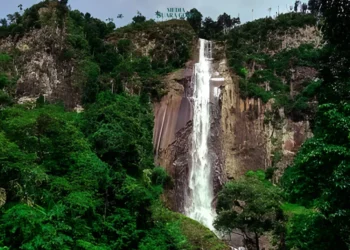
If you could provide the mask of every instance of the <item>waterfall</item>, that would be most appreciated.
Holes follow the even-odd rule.
[[[193,96],[194,104],[193,129],[192,142],[192,153],[191,151],[192,161],[191,170],[189,178],[189,186],[190,192],[186,198],[185,212],[188,217],[198,221],[212,230],[214,230],[213,223],[215,216],[216,216],[215,211],[212,207],[212,202],[214,197],[213,190],[212,166],[209,155],[208,145],[208,141],[210,130],[210,87],[211,71],[212,45],[210,41],[200,39],[200,49],[199,62],[195,66],[195,71],[192,83],[194,86],[194,92]]]

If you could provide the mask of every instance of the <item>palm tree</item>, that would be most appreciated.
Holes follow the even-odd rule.
[[[1,26],[6,27],[8,26],[7,20],[4,18],[2,19],[0,19],[0,22]]]

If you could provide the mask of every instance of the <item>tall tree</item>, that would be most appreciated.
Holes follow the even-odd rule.
[[[202,17],[203,17],[201,13],[195,8],[194,8],[187,12],[186,11],[187,20],[195,31],[198,34],[201,28],[202,21]]]
[[[311,13],[315,14],[319,12],[320,7],[321,3],[321,0],[309,0],[308,5],[308,7]]]
[[[218,194],[218,200],[217,211],[218,215],[214,223],[215,228],[223,233],[230,234],[232,233],[234,229],[240,229],[246,241],[246,243],[252,245],[259,250],[259,237],[265,232],[273,229],[275,224],[277,224],[282,214],[280,207],[281,198],[279,194],[279,190],[263,179],[266,177],[259,172],[257,173],[248,172],[246,176],[240,179],[227,183],[222,191]]]
[[[132,18],[134,24],[135,23],[142,23],[146,21],[146,17],[144,16],[138,11],[137,14],[138,15]]]
[[[225,35],[229,31],[233,24],[232,20],[229,14],[224,13],[218,17],[217,21],[218,29],[224,33]]]
[[[306,12],[308,9],[308,5],[305,3],[304,2],[301,6],[302,13],[306,13]]]
[[[200,32],[200,37],[204,38],[209,40],[215,38],[217,33],[218,33],[218,26],[216,22],[212,19],[210,17],[206,17],[204,21],[203,22],[202,28]]]
[[[7,27],[8,25],[7,20],[5,18],[1,18],[3,19],[0,19],[0,23],[2,27]]]
[[[240,25],[241,23],[240,17],[236,17],[238,18],[232,18],[232,26],[235,27],[236,25]]]
[[[296,0],[294,6],[294,11],[297,12],[298,12],[299,6],[301,2],[302,1]]]

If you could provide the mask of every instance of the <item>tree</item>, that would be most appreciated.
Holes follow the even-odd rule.
[[[247,243],[255,246],[259,250],[259,238],[264,232],[272,230],[277,223],[282,213],[280,206],[281,197],[278,190],[265,180],[264,172],[249,172],[246,176],[238,180],[227,183],[218,196],[218,200],[217,211],[218,215],[214,223],[216,229],[223,233],[231,234],[233,230],[238,229],[241,231]]]
[[[2,27],[7,27],[8,25],[7,20],[5,18],[1,18],[3,19],[0,19],[0,23]]]
[[[85,124],[84,128],[86,132],[91,135],[90,139],[101,159],[116,168],[121,165],[126,169],[130,175],[139,176],[143,170],[152,168],[153,164],[153,156],[148,152],[152,152],[152,133],[151,135],[152,119],[149,107],[140,104],[137,97],[115,96],[109,92],[98,95],[97,102],[84,114],[85,118]],[[143,129],[143,127],[150,129],[150,130]],[[101,112],[105,115],[100,116]]]
[[[132,19],[134,24],[138,23],[142,23],[146,21],[146,17],[144,16],[138,11],[137,14],[138,15],[132,18],[134,19]]]
[[[197,34],[200,32],[202,21],[202,15],[195,7],[188,12],[186,12],[187,20],[190,24],[194,30]]]
[[[300,0],[296,0],[295,2],[294,9],[295,12],[298,12],[299,6],[301,3],[301,1]]]
[[[288,233],[286,237],[286,243],[287,249],[314,250],[314,249],[323,250],[335,249],[340,250],[344,250],[348,249],[344,242],[341,239],[339,234],[333,232],[338,232],[338,228],[334,228],[334,225],[324,218],[321,213],[314,212],[310,212],[306,214],[295,214],[290,217],[287,225],[287,229]]]
[[[67,6],[68,2],[68,0],[60,0],[60,4],[66,6]]]
[[[236,17],[238,18],[232,18],[232,26],[235,27],[237,26],[235,25],[240,25],[241,24],[240,17]]]
[[[350,104],[343,103],[341,104],[324,104],[320,106],[317,118],[317,126],[315,132],[315,137],[307,141],[299,152],[292,167],[288,168],[283,177],[283,184],[290,201],[295,202],[310,207],[315,206],[321,212],[324,217],[326,222],[331,224],[334,229],[333,234],[339,236],[338,241],[349,244],[350,242],[350,214],[347,212],[350,205],[348,198],[350,194],[350,147],[349,143],[350,125]]]
[[[7,19],[9,22],[11,24],[15,22],[15,16],[11,14],[8,14],[7,17]]]
[[[317,14],[319,11],[321,3],[321,0],[309,0],[308,4],[308,8],[312,14]]]
[[[217,25],[219,30],[225,34],[229,31],[233,24],[231,17],[227,14],[225,13],[221,15],[220,15],[217,20]]]
[[[301,6],[302,13],[306,13],[306,12],[308,9],[308,5],[305,3],[304,2]]]
[[[349,141],[350,127],[350,92],[349,71],[350,63],[348,59],[350,54],[350,36],[346,30],[350,23],[350,10],[348,1],[336,1],[320,0],[320,10],[324,23],[322,27],[324,38],[327,44],[323,50],[321,71],[320,75],[322,79],[321,85],[317,94],[319,105],[313,138],[305,142],[295,159],[293,166],[287,169],[282,180],[289,201],[298,202],[319,212],[324,224],[329,225],[330,230],[327,237],[336,241],[339,246],[335,249],[349,249],[350,243],[350,215],[349,211],[350,205],[348,197],[350,196],[350,145]],[[317,245],[317,241],[323,236],[322,232],[318,232],[310,239],[301,238],[298,244]]]
[[[210,40],[216,38],[217,34],[219,31],[217,23],[212,19],[210,17],[206,17],[204,21],[203,22],[202,28],[200,31],[200,37],[204,38],[205,39]]]

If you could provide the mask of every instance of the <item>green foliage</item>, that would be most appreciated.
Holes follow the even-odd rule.
[[[308,8],[311,12],[311,13],[315,14],[319,14],[318,13],[320,9],[321,1],[319,0],[309,0],[308,4]]]
[[[157,74],[162,75],[168,73],[173,70],[183,66],[187,62],[190,57],[194,36],[194,32],[189,23],[183,20],[171,20],[157,23],[151,20],[149,20],[140,24],[133,24],[117,29],[110,37],[111,41],[115,40],[118,45],[120,40],[125,40],[126,37],[133,42],[133,48],[138,47],[135,45],[144,46],[144,42],[145,38],[150,41],[154,41],[155,47],[149,51],[149,55],[152,67],[152,68]],[[132,51],[133,54],[139,54],[141,51]]]
[[[294,204],[286,202],[284,203],[283,203],[281,207],[284,212],[288,215],[290,216],[297,215],[308,215],[314,213],[314,211],[310,209],[308,209],[303,206],[296,204]]]
[[[149,232],[145,238],[140,242],[139,249],[141,250],[156,249],[154,250],[173,249],[185,249],[187,244],[186,238],[182,235],[179,223],[168,223],[159,228],[155,228]]]
[[[152,180],[153,184],[158,185],[165,186],[163,185],[169,184],[169,183],[171,180],[169,176],[166,172],[164,168],[160,167],[157,167],[153,169],[152,176]]]
[[[188,242],[183,229],[183,218],[163,208],[160,209],[169,216],[160,220],[157,210],[153,208],[162,192],[162,187],[170,181],[163,168],[153,168],[152,125],[153,120],[150,111],[136,96],[116,95],[109,93],[100,93],[96,103],[89,106],[83,116],[75,113],[64,112],[63,107],[48,105],[42,102],[35,108],[28,106],[16,106],[2,110],[0,114],[0,187],[6,189],[7,197],[0,216],[0,241],[2,246],[14,249],[72,249],[76,248],[105,250],[110,249],[194,249]],[[209,249],[223,249],[220,240],[213,238],[215,244],[221,244],[220,248],[206,248]],[[79,130],[81,126],[87,137]],[[202,228],[198,223],[193,228]]]
[[[349,173],[349,136],[350,132],[349,127],[350,121],[349,104],[343,104],[338,105],[332,104],[324,104],[319,107],[315,132],[315,138],[309,140],[305,143],[295,159],[294,166],[288,169],[283,177],[283,183],[287,194],[290,200],[311,207],[316,207],[321,213],[323,217],[323,221],[331,225],[334,229],[332,236],[336,238],[342,244],[349,242],[348,234],[349,230],[349,213],[347,212],[349,191],[348,179]]]
[[[2,89],[9,84],[9,81],[7,75],[0,73],[0,89]]]
[[[334,231],[337,231],[329,221],[325,220],[320,214],[316,213],[311,213],[309,214],[302,214],[296,215],[291,218],[287,228],[288,233],[286,239],[286,245],[288,249],[294,249],[307,250],[318,249],[322,250],[335,249],[346,250],[348,248],[340,238],[338,234],[334,234]]]
[[[316,49],[313,44],[303,44],[296,48],[281,51],[272,55],[266,54],[263,46],[269,46],[260,38],[255,41],[253,36],[255,27],[253,24],[249,23],[232,31],[232,36],[229,40],[229,46],[227,52],[230,65],[240,77],[246,80],[240,80],[240,93],[242,98],[259,98],[265,103],[270,99],[274,98],[273,113],[280,108],[284,107],[285,113],[293,119],[297,121],[313,115],[313,111],[308,103],[313,100],[319,87],[319,83],[310,83],[310,87],[305,86],[299,95],[294,98],[290,96],[291,69],[299,66],[319,69],[319,62],[321,55],[320,49]],[[273,32],[278,32],[274,29],[281,29],[271,25],[266,19],[266,34]],[[254,74],[248,78],[249,72],[245,69],[254,67]],[[276,18],[275,25],[280,25]],[[296,23],[292,28],[299,27]],[[286,18],[291,18],[291,16],[286,16]]]
[[[245,80],[241,79],[240,80],[239,84],[240,90],[240,94],[241,98],[259,98],[265,103],[269,101],[272,97],[271,93],[267,91],[265,91],[265,89],[255,84]]]
[[[197,250],[201,249],[208,250],[227,250],[230,248],[224,244],[216,235],[207,228],[202,225],[198,222],[187,217],[181,214],[172,212],[166,209],[161,205],[159,203],[155,203],[152,207],[152,218],[155,223],[159,224],[170,223],[167,225],[174,227],[176,229],[180,228],[180,233],[186,237],[186,241],[179,235],[174,235],[169,238],[178,238],[177,242],[182,246],[180,249],[187,250]]]
[[[138,11],[137,16],[133,17],[133,19],[132,19],[134,24],[137,24],[142,23],[146,21],[146,17],[144,16],[139,12]]]
[[[310,44],[303,44],[296,48],[282,51],[282,52],[277,54],[267,61],[268,66],[276,72],[280,76],[288,77],[290,73],[288,71],[292,68],[296,66],[303,66],[312,67],[318,70],[319,66],[319,61],[322,50],[314,48],[314,45]]]
[[[248,172],[246,176],[238,180],[227,183],[224,188],[219,194],[218,199],[217,211],[218,215],[214,223],[216,229],[224,233],[230,233],[235,229],[240,229],[245,236],[246,241],[253,245],[257,246],[258,238],[265,232],[274,229],[280,222],[282,212],[280,208],[281,197],[278,189],[270,184],[265,178],[265,173],[261,171],[256,172]],[[253,239],[249,234],[250,231],[254,233]]]
[[[290,201],[299,203],[317,211],[311,214],[295,216],[290,223],[286,243],[290,248],[307,249],[349,249],[350,243],[350,219],[348,198],[350,193],[349,182],[350,171],[349,154],[350,127],[349,80],[349,36],[344,29],[348,24],[350,20],[346,1],[339,1],[332,3],[325,0],[311,1],[315,6],[319,6],[324,22],[322,26],[324,37],[327,43],[321,54],[321,73],[322,81],[312,83],[301,93],[307,97],[314,96],[316,91],[320,104],[315,121],[314,138],[308,140],[302,147],[296,158],[292,167],[288,168],[283,177],[283,184],[287,197]]]
[[[245,79],[244,81],[240,80],[240,93],[242,98],[259,98],[265,103],[270,99],[275,99],[273,109],[274,114],[279,108],[284,107],[285,113],[294,120],[302,120],[311,115],[313,111],[308,104],[316,96],[307,95],[303,95],[297,96],[294,100],[290,95],[291,69],[300,66],[309,67],[319,69],[319,62],[321,55],[321,50],[316,48],[311,44],[302,44],[297,48],[279,51],[282,46],[281,42],[277,39],[271,39],[271,36],[280,36],[286,33],[293,33],[296,29],[305,27],[307,25],[316,25],[316,19],[313,15],[297,13],[279,14],[276,19],[269,18],[259,19],[234,28],[228,35],[227,48],[226,52],[229,64],[236,74]],[[248,77],[249,73],[241,70],[244,69],[250,69],[255,73]],[[267,53],[267,51],[275,51],[278,53]]]
[[[3,70],[3,66],[4,68],[11,60],[12,59],[11,56],[10,56],[7,54],[0,53],[0,66]]]
[[[162,75],[175,68],[181,67],[188,59],[190,55],[190,48],[189,43],[192,37],[187,33],[183,33],[172,29],[169,25],[157,24],[153,21],[147,21],[139,23],[134,23],[130,25],[116,30],[113,34],[109,24],[104,23],[88,14],[84,14],[77,11],[70,11],[67,23],[69,33],[67,39],[67,49],[62,52],[62,57],[66,60],[78,59],[78,70],[75,71],[74,76],[77,86],[83,89],[83,103],[88,104],[94,102],[98,93],[108,90],[117,93],[127,92],[133,94],[145,96],[149,96],[153,99],[159,99],[164,93],[164,83],[160,80]],[[124,33],[122,39],[118,39],[115,46],[104,41],[109,37],[115,37],[121,32],[128,32],[132,33],[144,30],[152,35],[158,27],[164,28],[165,36],[158,36],[162,41],[156,42],[156,47],[150,53],[149,57],[143,56],[135,56],[135,45],[133,40],[124,38]]]
[[[202,20],[202,15],[195,7],[188,12],[186,12],[187,18],[187,20],[190,24],[195,32],[198,34],[201,28]]]
[[[200,37],[209,40],[215,40],[222,41],[226,39],[228,34],[230,30],[238,24],[242,23],[241,22],[239,17],[231,19],[231,16],[225,13],[222,13],[224,14],[218,16],[217,21],[216,21],[209,17],[206,17],[202,23],[199,34]]]
[[[0,38],[6,37],[10,35],[15,36],[22,36],[28,31],[32,29],[39,29],[44,26],[53,24],[57,26],[62,27],[67,13],[69,12],[68,7],[66,3],[68,1],[54,1],[44,0],[37,4],[36,4],[29,8],[24,10],[23,14],[16,12],[12,14],[7,15],[8,22],[4,25],[0,26]],[[39,14],[39,10],[46,7],[47,12]],[[3,20],[2,23],[6,23]]]
[[[128,56],[130,53],[132,49],[132,44],[131,40],[127,39],[123,39],[119,40],[117,44],[117,48],[120,54],[124,56]]]
[[[153,119],[150,107],[139,102],[139,98],[135,96],[114,95],[108,92],[99,94],[96,103],[92,104],[84,114],[84,129],[97,153],[103,160],[113,166],[118,167],[120,163],[127,169],[130,174],[138,175],[144,169],[151,168],[153,160],[152,153],[153,148],[152,143],[152,133]]]

